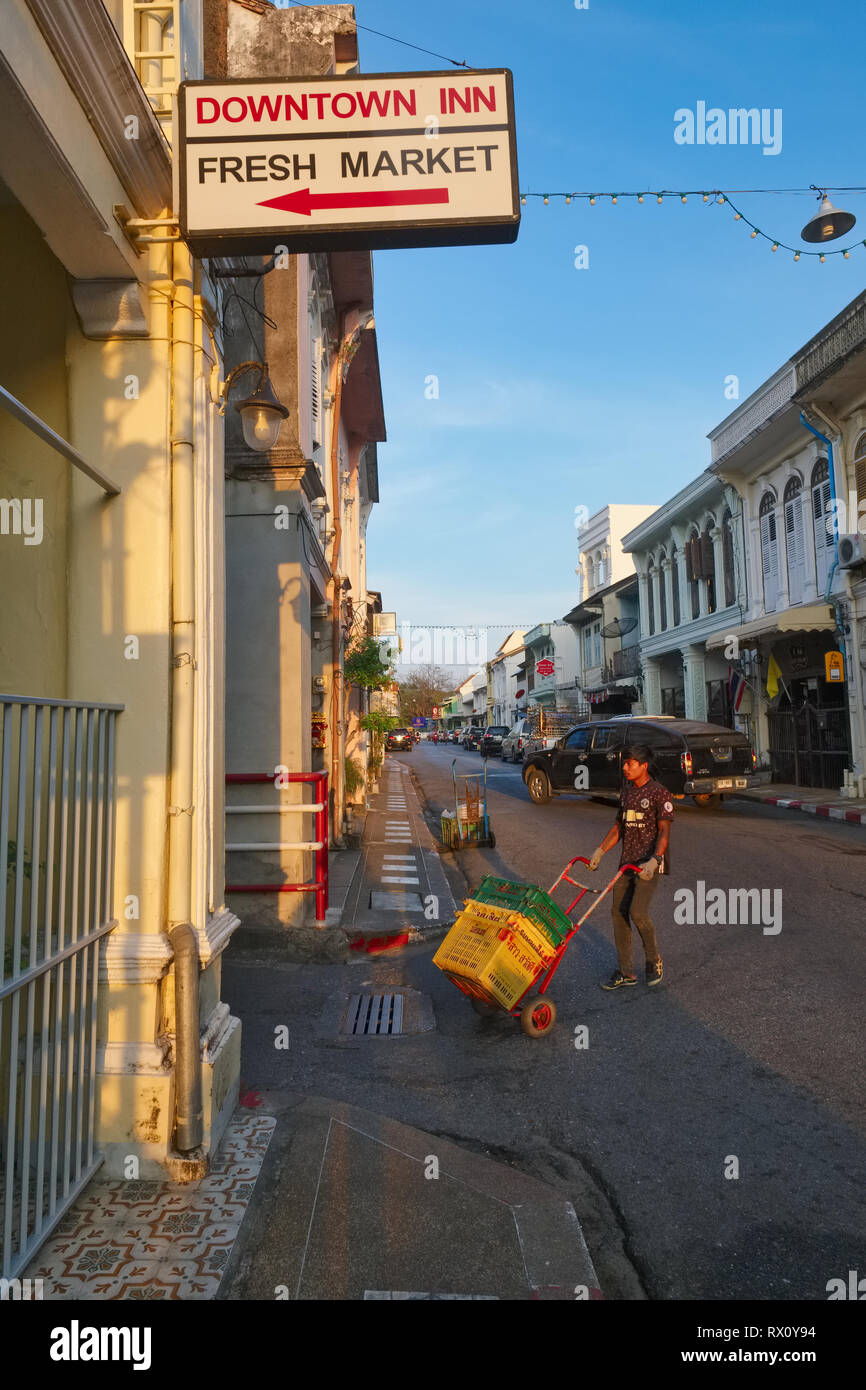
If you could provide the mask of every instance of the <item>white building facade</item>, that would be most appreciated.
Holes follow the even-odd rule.
[[[540,623],[525,634],[525,703],[552,707],[576,705],[580,697],[578,680],[579,666],[577,639],[574,628],[566,622]],[[552,670],[548,670],[548,663],[552,664]]]
[[[598,718],[636,712],[640,702],[641,670],[639,656],[640,633],[638,607],[638,590],[634,560],[623,548],[623,536],[657,509],[652,505],[608,504],[588,519],[578,532],[579,556],[578,573],[580,601],[563,619],[574,628],[578,646],[578,678],[581,698]]]
[[[624,537],[624,546],[633,556],[638,575],[641,662],[643,678],[643,712],[735,725],[728,694],[729,663],[722,651],[707,652],[708,637],[729,632],[741,623],[746,613],[746,575],[740,524],[741,507],[737,494],[711,473],[704,472]],[[751,703],[743,702],[736,724],[750,732]]]

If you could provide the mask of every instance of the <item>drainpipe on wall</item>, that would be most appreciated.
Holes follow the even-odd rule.
[[[336,841],[342,829],[344,779],[340,756],[342,742],[338,734],[338,716],[341,710],[338,676],[340,669],[340,621],[342,602],[342,583],[338,568],[342,537],[340,488],[339,483],[339,436],[344,378],[357,348],[360,331],[374,322],[370,312],[364,320],[360,306],[345,311],[342,317],[340,342],[333,362],[331,390],[333,398],[332,430],[330,455],[332,495],[334,511],[334,534],[330,559],[332,604],[331,751],[332,835]],[[351,330],[346,327],[353,320]]]
[[[175,1147],[183,1155],[193,1156],[203,1139],[202,1086],[199,1015],[199,956],[197,935],[191,922],[194,792],[195,517],[194,512],[194,363],[193,264],[187,248],[178,241],[172,247],[171,362],[171,616],[172,650],[168,864],[168,933],[174,952],[175,1010],[175,1074],[176,1108]]]
[[[801,410],[800,423],[827,446],[833,516],[834,560],[829,572],[824,601],[833,603],[839,633],[844,636],[839,600],[830,599],[830,593],[839,561],[838,536],[838,516],[834,451],[830,438],[816,429]],[[860,667],[859,657],[852,654],[854,642],[846,653],[849,680],[854,674],[854,702],[856,710],[861,759],[866,756],[866,713],[864,705],[863,673]],[[813,404],[809,408],[842,440],[841,426],[833,420],[819,407]],[[861,771],[852,777],[854,795],[863,796],[866,778]],[[847,598],[851,600],[849,575],[846,586]]]
[[[342,511],[339,481],[339,432],[342,398],[345,337],[341,338],[332,369],[333,377],[331,388],[333,399],[332,430],[330,455],[332,495],[334,514],[334,533],[330,560],[332,607],[332,641],[331,712],[331,767],[330,778],[332,805],[332,839],[337,840],[342,822],[341,810],[340,745],[338,730],[338,716],[340,708],[338,684],[338,674],[340,670],[340,620],[342,601],[341,580],[337,570],[342,538],[341,515]]]

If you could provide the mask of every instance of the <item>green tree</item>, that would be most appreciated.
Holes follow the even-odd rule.
[[[346,687],[352,685],[375,689],[380,687],[391,679],[391,666],[382,659],[380,644],[373,636],[364,635],[354,639],[345,655],[344,662],[344,679]]]
[[[433,707],[442,704],[453,692],[453,683],[450,673],[437,666],[428,663],[414,668],[404,679],[399,681],[400,716],[404,724],[409,725],[413,716],[431,717]]]

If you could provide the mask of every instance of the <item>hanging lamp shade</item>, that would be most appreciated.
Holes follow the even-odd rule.
[[[828,197],[824,195],[819,213],[807,223],[801,232],[801,238],[808,243],[821,243],[836,239],[846,234],[855,225],[856,219],[853,214],[835,209]]]

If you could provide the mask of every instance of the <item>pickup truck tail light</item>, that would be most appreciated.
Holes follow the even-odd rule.
[[[757,770],[757,756],[756,752],[753,747],[750,751],[751,755],[752,766],[753,770]]]
[[[686,751],[681,754],[681,768],[683,772],[687,777],[691,777],[693,768],[693,761],[691,751]]]

